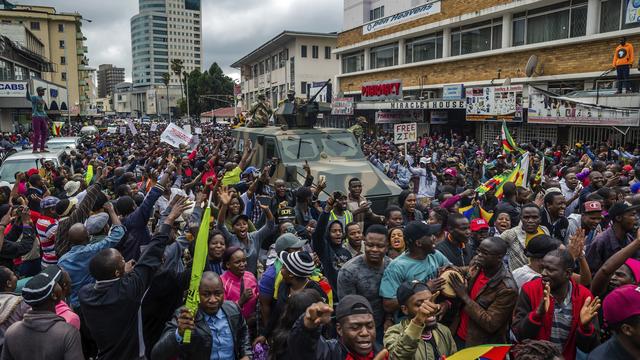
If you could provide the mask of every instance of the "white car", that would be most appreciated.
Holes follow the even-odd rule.
[[[49,150],[68,149],[76,149],[81,142],[81,137],[54,137],[47,141],[46,145]]]
[[[25,172],[33,168],[41,168],[46,161],[51,161],[55,167],[59,167],[64,161],[65,152],[61,149],[57,149],[49,152],[41,153],[34,153],[30,150],[26,150],[10,155],[5,159],[0,167],[0,181],[6,182],[13,185],[15,182],[15,174],[19,172]]]

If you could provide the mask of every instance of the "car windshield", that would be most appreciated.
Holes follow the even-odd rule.
[[[71,146],[75,145],[75,141],[49,141],[51,142],[47,142],[47,146],[51,149],[66,148],[67,146]]]
[[[30,169],[40,165],[38,159],[24,159],[12,161],[10,160],[4,162],[0,168],[0,180],[5,181],[11,183],[15,183],[15,174],[18,172],[24,172]]]
[[[320,153],[324,152],[329,158],[334,157],[341,157],[349,159],[361,159],[363,156],[352,135],[347,133],[336,133],[334,134],[318,134],[296,135],[290,135],[279,138],[282,156],[283,160],[289,161],[306,160],[315,160],[319,159]]]

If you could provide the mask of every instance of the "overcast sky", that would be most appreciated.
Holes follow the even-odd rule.
[[[342,0],[202,0],[203,43],[204,53],[204,69],[208,69],[213,62],[217,62],[227,74],[235,78],[239,77],[239,70],[231,69],[229,65],[284,30],[327,32],[339,31],[342,23]],[[99,64],[109,63],[125,68],[125,78],[131,80],[131,63],[130,18],[138,13],[138,0],[14,0],[14,4],[26,4],[54,6],[58,12],[78,12],[93,22],[83,24],[83,33],[87,39],[88,55],[92,67],[97,68]]]

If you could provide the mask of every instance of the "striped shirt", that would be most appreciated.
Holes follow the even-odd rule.
[[[39,241],[42,255],[41,263],[43,267],[48,267],[46,266],[57,264],[58,259],[55,252],[55,244],[58,225],[58,221],[55,219],[41,215],[35,224],[38,241]]]
[[[572,319],[573,319],[571,298],[572,292],[572,285],[570,281],[569,284],[567,294],[563,302],[562,303],[554,302],[554,311],[551,330],[550,341],[558,345],[563,349],[569,337],[571,329]]]

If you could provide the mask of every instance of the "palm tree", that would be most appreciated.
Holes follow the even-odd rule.
[[[162,81],[165,85],[166,86],[167,100],[167,107],[169,119],[169,122],[171,122],[171,115],[169,99],[169,90],[168,86],[170,81],[170,74],[168,73],[163,73],[162,76]]]
[[[171,62],[171,70],[173,74],[177,76],[180,81],[182,97],[183,102],[184,100],[184,93],[183,82],[182,73],[184,68],[183,61],[184,60],[178,59],[172,59]]]

